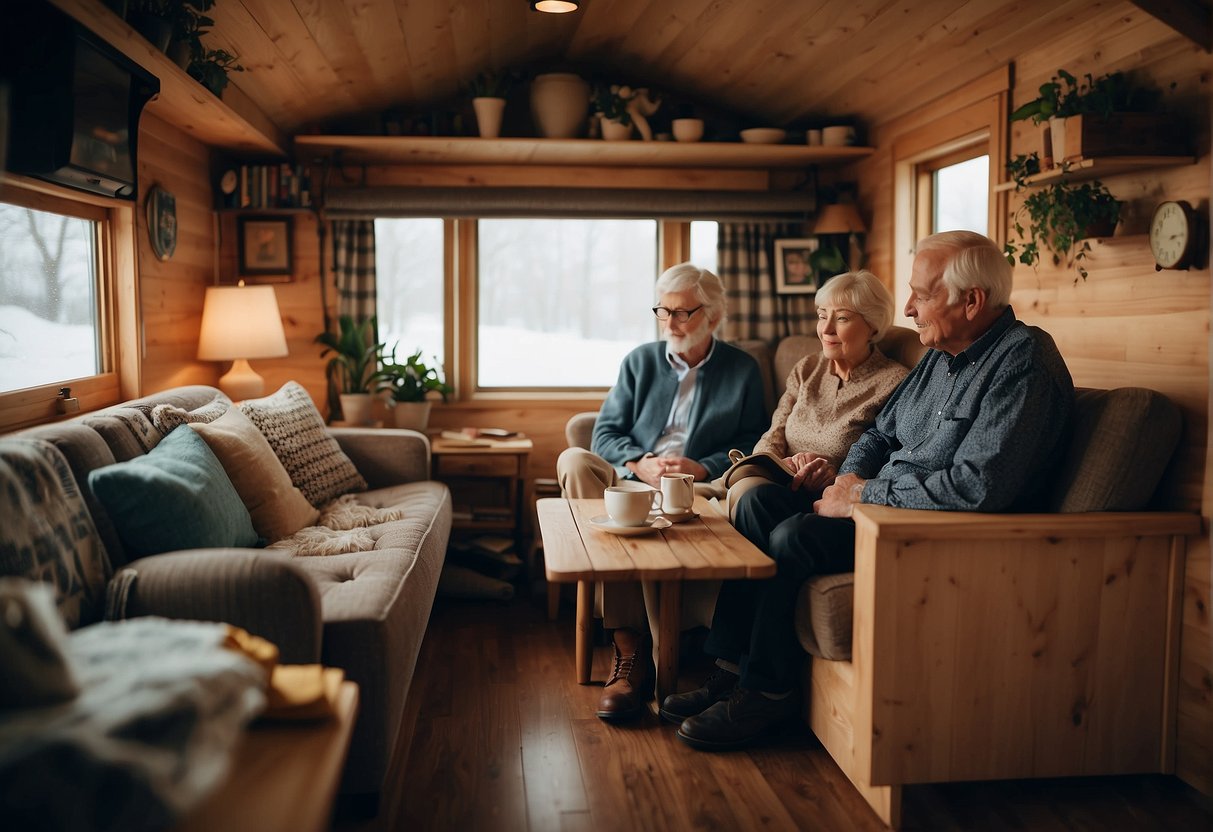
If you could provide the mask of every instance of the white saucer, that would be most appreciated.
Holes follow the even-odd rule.
[[[590,524],[594,529],[621,536],[634,536],[648,534],[668,527],[673,524],[665,517],[651,517],[646,524],[638,526],[629,526],[619,525],[607,515],[600,515],[590,519]]]
[[[672,523],[682,523],[700,516],[693,510],[689,509],[681,512],[654,512],[649,515],[650,521],[660,517],[665,519]]]

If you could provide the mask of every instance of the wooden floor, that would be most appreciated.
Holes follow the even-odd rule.
[[[596,649],[594,683],[583,687],[574,682],[573,609],[563,607],[558,622],[547,622],[541,601],[518,599],[510,603],[437,600],[418,665],[409,705],[418,720],[407,759],[400,753],[390,779],[396,786],[373,821],[338,820],[336,828],[345,832],[388,830],[751,830],[878,830],[884,828],[806,727],[794,725],[767,744],[748,751],[708,754],[688,748],[652,712],[630,726],[607,725],[593,715],[608,668],[610,647]],[[906,787],[904,828],[918,830],[1213,830],[1213,817],[1204,798],[1173,777],[1145,776]],[[684,653],[683,688],[694,687],[709,666],[690,649]]]

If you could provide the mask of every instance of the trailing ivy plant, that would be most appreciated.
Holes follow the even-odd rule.
[[[1036,268],[1039,264],[1042,246],[1051,251],[1054,264],[1076,267],[1079,275],[1085,280],[1088,274],[1083,262],[1092,249],[1086,238],[1093,236],[1100,227],[1112,229],[1119,220],[1122,204],[1097,180],[1079,183],[1067,182],[1064,175],[1055,183],[1030,187],[1025,179],[1040,170],[1037,154],[1016,156],[1007,166],[1008,173],[1015,183],[1017,193],[1032,188],[1014,215],[1012,226],[1019,241],[1008,240],[1004,248],[1007,259],[1014,266],[1016,262]]]

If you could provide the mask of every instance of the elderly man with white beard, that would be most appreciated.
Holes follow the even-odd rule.
[[[727,303],[720,277],[686,262],[666,270],[655,283],[657,305],[652,309],[660,324],[662,340],[637,347],[624,358],[617,381],[605,400],[593,430],[592,451],[570,447],[558,457],[557,473],[564,495],[570,498],[600,498],[606,488],[623,480],[638,480],[659,489],[662,474],[691,473],[697,482],[709,483],[729,468],[729,449],[751,450],[768,425],[759,366],[749,354],[714,337],[727,315]],[[597,715],[608,721],[638,716],[651,692],[653,676],[643,595],[637,583],[602,583],[601,612],[604,627],[614,630],[615,666],[598,706]]]

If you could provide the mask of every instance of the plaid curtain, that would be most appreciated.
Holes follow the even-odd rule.
[[[332,221],[333,269],[334,281],[338,294],[338,316],[350,315],[357,321],[365,320],[376,315],[377,293],[376,288],[375,240],[374,219],[343,219]]]
[[[815,306],[811,295],[776,295],[773,261],[775,239],[804,237],[804,226],[791,223],[721,223],[718,227],[718,270],[725,285],[729,308],[729,317],[722,333],[726,340],[758,339],[770,342],[790,334],[811,334],[815,332]]]

